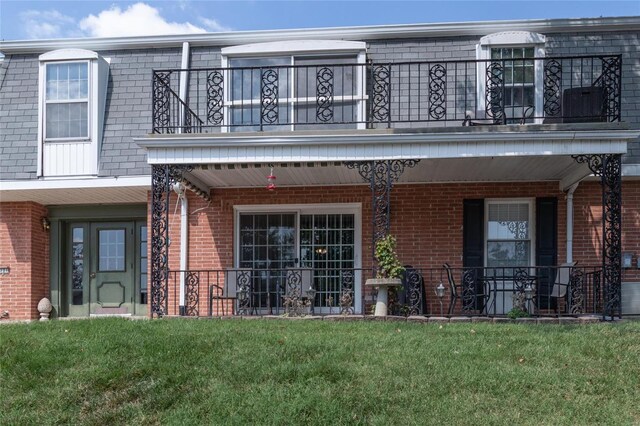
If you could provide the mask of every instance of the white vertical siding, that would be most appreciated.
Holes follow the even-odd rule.
[[[44,143],[43,158],[43,175],[48,176],[96,175],[97,174],[94,150],[91,142],[49,142]]]

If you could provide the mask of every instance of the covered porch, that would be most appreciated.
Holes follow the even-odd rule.
[[[531,316],[594,314],[609,319],[620,315],[621,252],[621,197],[620,154],[626,151],[626,140],[636,134],[613,124],[602,124],[604,131],[585,131],[578,125],[507,126],[500,132],[485,128],[468,128],[461,132],[435,132],[355,131],[256,135],[155,137],[136,141],[149,149],[149,161],[153,166],[151,210],[151,311],[153,315],[229,316],[234,315],[369,314],[376,292],[364,288],[365,281],[375,275],[374,243],[389,233],[397,237],[400,257],[407,268],[393,313],[398,315],[505,316],[517,308]],[[586,177],[589,184],[602,186],[601,218],[592,255],[575,260],[570,256],[569,211],[563,196]],[[511,235],[495,240],[528,240],[529,246],[512,241],[490,256],[488,236],[489,206],[497,200],[514,200],[530,207],[525,220],[494,220],[497,231]],[[205,238],[193,227],[188,233],[186,262],[177,262],[183,251],[166,243],[182,239],[176,204],[183,198],[189,199],[192,210],[206,211]],[[175,183],[183,183],[188,197],[178,197],[173,192]],[[520,222],[527,222],[529,237],[518,238]],[[473,210],[487,217],[473,226],[471,222]],[[263,231],[267,239],[274,237],[275,245],[257,243]],[[482,227],[485,236],[470,235],[470,230]],[[540,222],[540,211],[553,222]]]

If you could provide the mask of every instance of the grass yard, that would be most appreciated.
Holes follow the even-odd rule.
[[[117,319],[90,320],[8,325],[0,326],[0,425],[33,424],[361,424],[391,425],[424,424],[554,424],[640,424],[640,322],[583,326],[460,324],[429,324],[358,322],[247,320],[175,320],[129,321]]]

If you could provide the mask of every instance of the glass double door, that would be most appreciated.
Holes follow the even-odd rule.
[[[67,265],[67,310],[69,316],[106,315],[146,315],[146,225],[134,222],[85,222],[68,224]]]
[[[341,291],[345,282],[353,284],[356,264],[355,215],[342,213],[240,213],[239,258],[238,267],[242,269],[251,269],[253,278],[253,304],[263,308],[273,309],[280,306],[287,268],[311,268],[313,272],[312,286],[315,291],[314,308],[330,310],[339,306]]]

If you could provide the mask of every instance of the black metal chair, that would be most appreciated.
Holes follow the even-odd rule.
[[[463,270],[462,277],[464,283],[460,285],[456,284],[452,269],[448,263],[442,264],[446,271],[450,290],[450,302],[448,310],[448,315],[452,315],[457,301],[459,299],[463,300],[463,310],[474,310],[483,312],[489,315],[490,303],[489,303],[492,290],[492,283],[495,288],[495,278],[485,277],[478,276],[478,269],[474,268]],[[492,304],[496,303],[494,298]],[[482,288],[479,290],[480,284]]]
[[[450,301],[447,313],[448,315],[452,315],[456,303],[459,298],[457,287],[450,265],[446,263],[442,265],[446,272],[449,285],[450,293]]]
[[[403,285],[401,290],[398,295],[398,302],[400,306],[405,307],[406,312],[403,314],[410,315],[422,315],[426,313],[426,297],[424,289],[424,280],[421,272],[410,265],[404,265],[405,270],[401,277]]]

